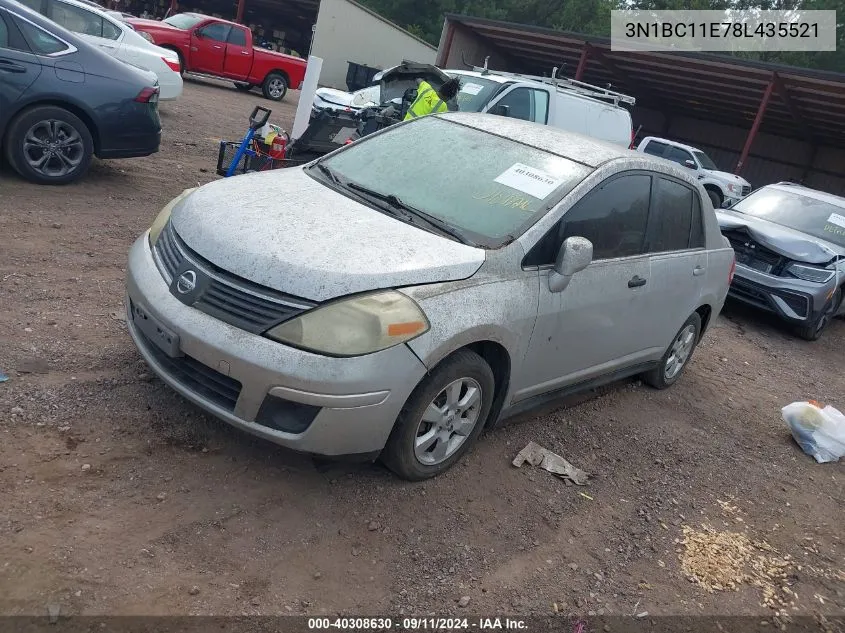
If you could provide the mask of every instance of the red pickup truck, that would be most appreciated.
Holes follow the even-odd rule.
[[[306,62],[300,58],[252,46],[253,38],[250,29],[240,24],[195,13],[174,14],[162,21],[128,18],[124,20],[144,37],[159,46],[173,50],[178,54],[182,72],[187,71],[231,79],[239,90],[247,91],[259,85],[265,97],[272,100],[282,100],[289,86],[299,90],[305,74]]]

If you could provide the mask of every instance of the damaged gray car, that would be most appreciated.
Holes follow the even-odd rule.
[[[798,335],[806,340],[817,340],[833,318],[844,313],[843,290],[845,286],[845,198],[836,196],[791,183],[780,183],[760,188],[728,210],[717,211],[717,217],[724,236],[728,238],[736,254],[736,271],[729,293],[732,298],[776,314],[794,326]]]

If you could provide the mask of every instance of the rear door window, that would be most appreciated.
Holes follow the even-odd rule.
[[[661,177],[655,177],[655,189],[649,223],[649,231],[646,247],[647,252],[654,253],[677,251],[690,248],[693,229],[693,202],[697,195],[691,188],[678,182]],[[698,214],[697,231],[700,235],[700,208]]]
[[[69,49],[68,45],[40,28],[24,20],[19,20],[18,25],[29,45],[30,50],[37,55],[53,55],[60,53]]]
[[[236,46],[245,47],[247,39],[246,36],[246,32],[242,29],[236,27],[232,27],[231,31],[228,38],[228,43]]]

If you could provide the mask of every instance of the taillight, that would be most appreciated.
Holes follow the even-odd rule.
[[[736,268],[736,262],[735,255],[732,259],[732,261],[729,274],[729,285],[732,283],[734,276]]]
[[[135,100],[136,102],[145,103],[155,103],[158,101],[159,93],[159,89],[156,85],[156,87],[147,87],[142,89],[136,97]]]
[[[636,137],[636,133],[632,128],[631,135],[631,139],[629,147],[629,149],[634,149],[634,145]]]
[[[162,57],[162,59],[169,68],[175,72],[180,72],[181,68],[180,64],[178,59],[174,60],[168,58]]]

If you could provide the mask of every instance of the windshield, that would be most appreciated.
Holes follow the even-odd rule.
[[[814,237],[845,246],[845,205],[839,206],[796,193],[764,188],[753,193],[733,206],[730,210],[770,221],[783,226],[801,231]]]
[[[480,112],[502,85],[501,83],[478,77],[456,74],[460,81],[461,85],[456,101],[459,110],[466,112]]]
[[[406,125],[401,125],[357,143],[320,162],[331,169],[341,182],[347,181],[399,199],[404,203],[472,236],[475,243],[492,247],[500,246],[520,234],[544,214],[552,199],[568,192],[593,170],[586,166],[529,146],[479,130],[435,117],[426,117]]]
[[[719,170],[713,161],[704,153],[700,151],[694,151],[693,153],[700,164],[704,169],[711,170]]]
[[[182,30],[188,30],[203,20],[205,17],[188,14],[178,14],[166,18],[163,22],[169,25]]]

